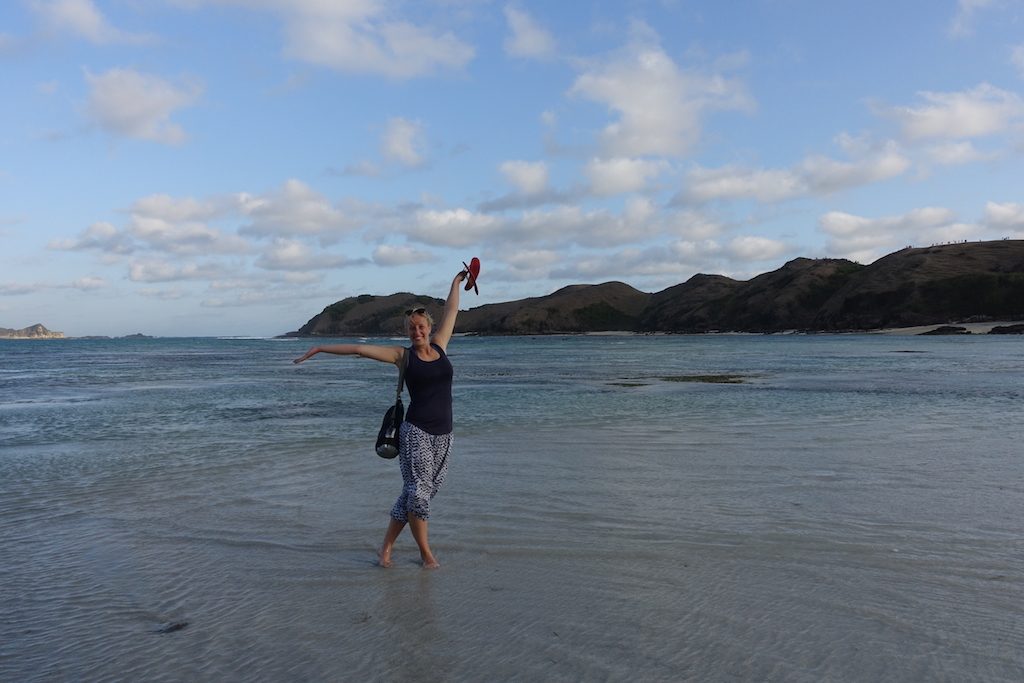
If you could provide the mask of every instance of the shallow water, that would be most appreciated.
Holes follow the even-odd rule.
[[[373,456],[372,440],[393,388],[394,369],[360,359],[324,357],[293,367],[304,341],[218,339],[0,342],[0,680],[931,680],[1024,680],[1024,534],[1024,466],[1020,457],[1024,404],[1024,346],[1020,339],[856,336],[460,338],[449,347],[456,370],[456,444],[448,480],[432,507],[431,539],[443,568],[424,572],[408,534],[400,539],[391,571],[374,567],[374,552],[401,484],[396,463]],[[741,374],[741,385],[675,381],[683,376]]]

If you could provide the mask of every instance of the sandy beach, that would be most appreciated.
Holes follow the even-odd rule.
[[[897,328],[889,328],[872,332],[878,334],[911,336],[922,334],[946,325],[964,328],[972,334],[988,334],[991,329],[998,326],[1007,326],[1020,324],[1024,324],[1024,321],[1018,320],[1012,321],[993,321],[978,323],[961,323],[957,322],[942,324],[933,324],[920,326]]]

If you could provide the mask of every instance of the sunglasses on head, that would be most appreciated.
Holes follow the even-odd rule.
[[[419,308],[409,309],[405,311],[405,316],[410,316],[416,314],[421,315],[425,313],[426,309],[422,307],[417,307]]]

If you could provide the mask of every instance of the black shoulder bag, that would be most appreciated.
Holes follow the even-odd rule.
[[[404,407],[401,396],[404,384],[404,376],[408,361],[409,349],[403,349],[403,356],[399,373],[395,404],[389,407],[385,414],[376,442],[375,450],[380,457],[390,459],[396,457],[399,451],[399,429],[404,419]]]

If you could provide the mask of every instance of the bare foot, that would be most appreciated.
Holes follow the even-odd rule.
[[[379,548],[377,553],[379,567],[388,568],[392,566],[391,553],[391,548],[386,550],[383,546]]]
[[[423,566],[424,569],[436,569],[440,567],[440,565],[436,558],[430,555],[422,558]]]

